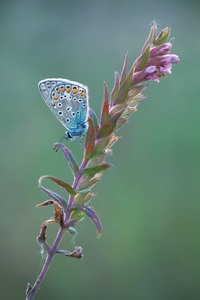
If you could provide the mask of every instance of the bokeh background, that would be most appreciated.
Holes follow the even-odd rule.
[[[1,206],[0,287],[1,299],[24,299],[27,282],[33,283],[40,269],[43,257],[35,240],[42,222],[53,215],[52,208],[35,209],[36,204],[49,198],[37,188],[38,177],[47,174],[56,176],[72,182],[71,173],[61,153],[54,154],[51,147],[64,133],[64,129],[49,110],[38,92],[37,84],[39,80],[49,77],[63,77],[88,85],[90,94],[90,105],[99,114],[103,91],[103,81],[107,81],[110,91],[113,85],[114,71],[120,71],[125,54],[129,51],[129,67],[138,55],[149,32],[151,22],[155,19],[161,28],[168,26],[172,28],[173,52],[180,56],[181,63],[174,66],[172,74],[158,83],[151,83],[146,93],[149,97],[140,105],[137,113],[133,115],[129,123],[118,132],[124,137],[113,147],[114,153],[108,160],[115,165],[115,171],[106,171],[101,182],[94,188],[98,195],[91,203],[98,211],[103,224],[103,234],[101,239],[97,241],[95,227],[88,218],[79,224],[76,245],[81,245],[84,250],[84,259],[80,261],[60,256],[55,258],[36,299],[72,299],[89,299],[182,300],[200,300],[200,204],[199,200],[200,188],[199,174],[200,166],[200,145],[199,126],[200,100],[199,96],[200,10],[199,1],[166,1],[106,0],[70,1],[31,1],[19,0],[17,1],[1,1],[0,14],[1,118],[1,142],[0,171]],[[82,149],[78,142],[67,144],[80,162]],[[73,245],[67,235],[62,244],[63,249],[73,249]],[[50,225],[48,233],[51,242],[57,231],[57,225]]]

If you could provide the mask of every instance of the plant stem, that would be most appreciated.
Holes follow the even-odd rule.
[[[30,300],[34,299],[35,295],[37,292],[48,270],[51,262],[60,243],[62,239],[64,232],[65,231],[61,228],[60,228],[55,239],[53,244],[48,254],[47,255],[45,262],[41,271],[36,281],[31,290],[28,294],[26,298],[26,300]]]
[[[47,256],[42,269],[36,281],[31,290],[28,294],[26,298],[26,300],[30,300],[34,299],[35,295],[37,292],[49,268],[53,258],[60,243],[62,239],[64,233],[64,229],[62,228],[60,228],[55,239],[53,244]],[[80,178],[82,174],[82,169],[84,169],[87,164],[88,160],[84,159],[83,160],[80,167],[78,172],[75,177],[73,185],[73,188],[76,189],[78,185]],[[70,209],[73,204],[74,199],[74,195],[69,198],[68,206],[67,206],[65,218],[64,223],[66,223],[67,222],[69,218],[71,213]]]
[[[74,182],[72,186],[75,191],[77,187],[81,176],[82,174],[82,170],[86,167],[88,160],[84,159],[83,160],[81,164],[78,172],[75,177]],[[64,223],[65,223],[65,225],[68,220],[70,216],[71,212],[70,210],[72,205],[73,205],[74,197],[74,195],[73,195],[71,196],[70,196],[66,211],[66,213]]]

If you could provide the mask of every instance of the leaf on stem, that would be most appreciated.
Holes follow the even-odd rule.
[[[56,193],[42,186],[42,183],[41,185],[43,178],[44,180],[45,176],[41,176],[43,177],[40,177],[39,182],[39,188],[49,195],[49,196],[55,200],[53,201],[57,203],[56,204],[63,208],[66,208],[67,207],[67,203],[65,199],[60,196]]]
[[[76,193],[76,191],[67,183],[60,179],[53,176],[45,175],[47,176],[45,176],[40,177],[39,181],[40,179],[39,184],[40,184],[43,179],[49,179],[56,183],[59,186],[63,188],[71,195],[75,195]]]
[[[117,93],[114,101],[114,105],[121,103],[125,100],[129,90],[131,88],[133,75],[134,71],[134,67],[132,67],[129,72],[125,80],[124,79],[124,83],[120,87]]]
[[[99,130],[98,133],[97,137],[100,139],[100,138],[104,138],[110,136],[113,132],[115,129],[115,128],[117,121],[122,114],[124,110],[122,110],[113,115],[109,117],[109,118],[106,123],[103,124]]]
[[[135,64],[136,71],[138,71],[143,70],[146,66],[149,58],[150,50],[150,43],[149,46],[148,44],[142,53],[137,60]]]
[[[111,104],[115,102],[114,101],[115,99],[120,86],[119,80],[119,76],[118,72],[115,72],[115,79],[113,88],[111,92],[110,101]]]
[[[89,160],[92,155],[95,147],[95,126],[93,121],[90,117],[88,120],[89,124],[89,127],[86,135],[85,144],[85,159]]]
[[[100,123],[101,125],[105,123],[107,121],[109,114],[109,109],[108,94],[108,88],[106,82],[104,82],[104,89],[103,104],[101,110],[101,114]]]
[[[167,27],[163,29],[159,34],[153,41],[153,45],[156,46],[164,44],[168,39],[169,38],[171,29]]]
[[[92,120],[94,124],[96,133],[97,133],[97,132],[99,128],[99,122],[97,117],[94,111],[90,108],[89,109],[89,116]]]
[[[82,174],[92,176],[103,171],[107,170],[109,168],[113,168],[115,167],[111,164],[105,163],[98,166],[89,168],[86,168],[82,170]]]
[[[72,153],[64,144],[60,143],[55,143],[54,146],[54,148],[59,148],[63,153],[65,157],[68,161],[69,166],[71,169],[74,175],[76,175],[79,170],[79,167],[77,162],[73,154]]]
[[[82,211],[92,220],[96,227],[97,231],[97,237],[100,238],[102,229],[102,226],[99,218],[95,210],[90,207],[86,206],[74,206],[71,208],[77,210]]]
[[[123,65],[121,73],[119,82],[120,84],[119,83],[120,86],[124,83],[126,76],[127,63],[128,59],[128,53],[126,53],[126,54]]]

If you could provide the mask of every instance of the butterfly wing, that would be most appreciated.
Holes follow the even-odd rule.
[[[83,124],[87,121],[88,111],[88,91],[87,87],[79,83],[65,79],[57,78],[53,78],[49,79],[46,79],[39,82],[38,86],[41,94],[44,100],[50,109],[56,117],[68,131],[72,132],[76,132],[76,130],[81,128],[82,124]]]

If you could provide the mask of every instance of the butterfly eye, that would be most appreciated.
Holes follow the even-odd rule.
[[[69,117],[68,119],[67,117],[66,122],[69,123],[70,121]]]
[[[83,107],[86,107],[86,104],[83,104]]]
[[[69,94],[69,100],[73,99],[72,98],[71,94],[70,96]]]
[[[77,98],[76,99],[74,96],[73,101],[76,102]]]
[[[76,114],[79,115],[80,113],[80,111],[77,111]]]
[[[63,100],[63,96],[60,96],[60,100]]]
[[[58,111],[59,116],[62,116],[63,114],[63,112],[62,111]]]
[[[82,99],[78,99],[78,102],[81,103],[82,101]]]
[[[66,110],[69,111],[73,108],[71,107],[67,107]]]
[[[75,112],[72,112],[72,116],[75,116]]]
[[[58,103],[57,107],[58,105],[58,107],[62,107],[62,103]]]

